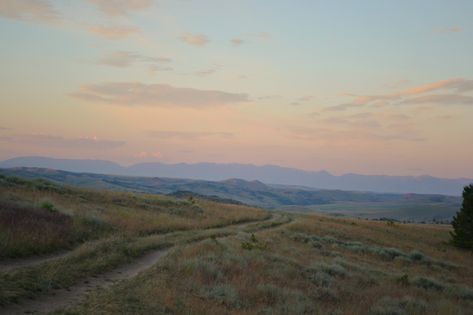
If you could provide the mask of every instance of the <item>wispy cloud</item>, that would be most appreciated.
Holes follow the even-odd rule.
[[[144,10],[148,8],[153,4],[154,0],[86,0],[90,3],[97,7],[98,10],[109,16],[115,17],[116,16],[125,16],[132,12]]]
[[[49,24],[59,22],[62,18],[60,13],[56,11],[50,1],[44,0],[0,0],[0,17],[2,17],[26,21],[36,22]]]
[[[429,103],[435,105],[468,105],[473,104],[473,97],[465,94],[473,91],[473,80],[461,78],[453,78],[455,79],[442,80],[402,90],[394,93],[370,95],[343,94],[353,99],[350,103],[346,103],[325,108],[326,111],[341,111],[355,107],[360,107],[368,105],[378,106],[408,104],[422,104]]]
[[[235,47],[237,47],[241,45],[245,42],[243,39],[238,38],[234,38],[232,39],[231,40],[231,44]]]
[[[173,71],[174,69],[174,68],[169,66],[165,66],[154,64],[150,64],[148,67],[149,71],[153,74],[157,72],[164,72]]]
[[[215,69],[209,68],[211,69],[205,69],[196,71],[193,73],[194,75],[202,77],[205,76],[211,75],[217,72],[217,70]]]
[[[182,41],[190,45],[200,47],[204,46],[209,43],[209,39],[206,35],[202,34],[183,33],[185,34],[180,35],[179,38]]]
[[[72,138],[66,138],[59,136],[44,134],[24,134],[22,135],[16,135],[1,137],[0,139],[4,141],[16,143],[24,143],[37,146],[56,147],[78,148],[87,149],[110,149],[122,146],[126,143],[124,141],[114,140],[110,140],[100,139],[96,137]]]
[[[402,103],[409,104],[427,104],[450,105],[473,105],[473,96],[466,95],[446,94],[442,94],[438,95],[426,95],[415,97],[406,100]]]
[[[49,0],[0,0],[0,18],[2,17],[40,24],[45,24],[63,29],[77,29],[107,39],[121,39],[141,33],[140,29],[132,25],[93,25],[65,19],[62,13],[57,10]],[[146,2],[144,1],[91,1],[94,2],[101,2],[104,6],[111,7],[113,2],[117,4],[116,12],[122,12],[123,8],[131,9],[138,6],[139,2]]]
[[[165,57],[151,57],[128,51],[116,51],[114,52],[105,54],[99,58],[97,62],[98,64],[124,68],[132,65],[136,63],[143,63],[151,65],[171,63],[172,59]]]
[[[442,34],[449,33],[457,33],[462,32],[462,28],[458,26],[454,26],[454,27],[441,28],[433,29],[434,33]]]
[[[363,129],[351,129],[347,130],[321,127],[319,128],[306,128],[298,127],[289,129],[289,136],[294,139],[299,140],[321,142],[331,144],[337,144],[349,143],[351,144],[359,142],[364,143],[368,141],[384,142],[387,141],[395,141],[418,142],[425,141],[425,139],[412,132],[401,132],[393,130],[381,131],[375,132]]]
[[[253,34],[253,36],[261,40],[266,41],[271,39],[271,35],[267,32],[258,32],[260,33]]]
[[[160,130],[158,131],[155,130],[147,132],[148,136],[163,139],[194,139],[192,140],[211,137],[229,138],[233,137],[233,133],[227,132],[210,132],[188,131],[164,131]]]
[[[121,39],[131,36],[129,35],[139,34],[140,30],[134,26],[128,25],[92,25],[85,28],[89,33],[108,39]]]
[[[104,103],[114,105],[139,106],[148,106],[165,107],[169,106],[198,108],[212,106],[220,106],[241,103],[249,101],[248,94],[243,94],[231,93],[214,90],[202,90],[190,88],[181,88],[163,84],[147,84],[132,82],[111,82],[108,83],[84,85],[78,91],[71,94],[72,96],[86,101]]]
[[[314,100],[314,97],[310,95],[305,95],[297,98],[293,101],[289,105],[296,106],[302,105]]]
[[[140,159],[158,159],[162,157],[162,153],[158,151],[152,152],[145,151],[141,151],[134,154],[133,153],[133,157]]]

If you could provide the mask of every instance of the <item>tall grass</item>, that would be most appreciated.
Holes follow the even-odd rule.
[[[0,201],[0,258],[15,257],[47,253],[55,250],[68,248],[74,243],[74,224],[72,218],[66,215],[53,211],[50,209],[17,204]]]

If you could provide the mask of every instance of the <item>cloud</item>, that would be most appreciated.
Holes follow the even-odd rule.
[[[158,151],[154,152],[141,151],[133,155],[133,157],[141,159],[147,159],[151,158],[153,159],[157,159],[162,157],[162,153]]]
[[[108,39],[121,39],[131,36],[129,35],[139,34],[140,30],[134,26],[118,25],[109,26],[99,25],[93,25],[85,28],[88,32],[101,37]]]
[[[267,32],[262,32],[255,34],[256,37],[261,40],[266,41],[271,39],[271,35]]]
[[[310,141],[322,141],[330,144],[347,142],[347,143],[371,141],[379,141],[384,143],[386,141],[397,141],[418,142],[425,141],[425,139],[411,132],[381,131],[376,132],[360,129],[354,129],[344,130],[329,128],[302,128],[298,127],[289,129],[289,133],[290,137],[297,140]]]
[[[344,118],[336,117],[331,117],[333,118],[328,118],[324,120],[323,121],[330,124],[338,124],[347,127],[355,127],[365,129],[369,129],[380,128],[381,126],[379,122],[374,119],[368,119],[368,117],[364,117],[357,119]]]
[[[237,38],[235,38],[231,40],[232,45],[235,47],[237,47],[241,45],[245,42],[243,39]]]
[[[149,8],[153,4],[153,0],[88,0],[88,2],[96,6],[98,10],[109,16],[115,17],[116,16],[125,16],[134,11],[140,11]]]
[[[313,100],[314,100],[314,97],[310,95],[305,95],[300,97],[299,97],[294,100],[294,101],[290,103],[290,105],[295,106],[303,105],[304,104]]]
[[[72,21],[65,20],[62,14],[55,9],[50,0],[0,0],[0,17],[51,25],[57,27],[61,26],[61,30],[66,26],[72,29],[78,29],[108,39],[120,39],[125,38],[131,35],[141,33],[138,28],[130,25],[89,25]],[[112,7],[112,3],[117,3],[115,11],[122,12],[124,8],[131,9],[140,7],[143,3],[151,1],[138,0],[126,1],[99,1],[89,0],[93,2],[101,3],[105,6]]]
[[[215,69],[205,69],[203,70],[195,71],[193,74],[197,76],[206,76],[216,73],[217,70]]]
[[[197,34],[185,33],[178,37],[182,40],[182,41],[190,45],[200,47],[204,46],[209,43],[210,40],[209,40],[207,36],[202,34]]]
[[[327,107],[322,110],[327,111],[344,111],[350,108],[356,107],[360,107],[359,106],[358,104],[350,103],[343,103],[345,104],[341,104]]]
[[[192,140],[211,137],[229,138],[233,137],[233,133],[227,132],[206,132],[184,131],[148,131],[147,134],[151,137],[159,138],[164,139],[194,139]]]
[[[472,104],[472,96],[463,94],[473,91],[473,80],[461,78],[452,78],[454,79],[443,80],[430,83],[406,89],[393,93],[373,95],[365,95],[344,94],[342,95],[354,98],[350,103],[341,104],[325,108],[326,111],[341,111],[355,107],[360,107],[369,105],[378,106],[408,104],[421,104],[428,103],[442,105],[468,105]]]
[[[145,106],[166,107],[170,106],[181,107],[192,107],[197,108],[213,106],[220,106],[239,103],[249,102],[248,94],[239,94],[213,90],[202,90],[190,88],[181,88],[163,84],[147,84],[132,82],[110,82],[108,83],[84,85],[78,91],[71,94],[74,97],[91,102],[96,102],[115,105],[134,106]]]
[[[15,135],[7,137],[0,138],[8,142],[21,143],[25,143],[40,146],[65,147],[88,149],[110,149],[122,146],[126,142],[115,140],[107,140],[99,139],[96,137],[74,138],[66,138],[58,136],[43,134],[27,134],[23,135]]]
[[[169,66],[162,66],[154,64],[152,64],[148,66],[149,71],[153,74],[157,72],[172,71],[174,70],[174,68]]]
[[[138,62],[151,64],[153,65],[163,63],[168,63],[172,62],[172,59],[163,57],[150,57],[146,56],[136,53],[128,51],[117,51],[110,53],[106,54],[99,58],[98,64],[124,68],[132,65]]]
[[[427,104],[450,105],[473,105],[473,96],[464,95],[448,94],[443,94],[439,95],[427,95],[415,97],[404,101],[403,103],[410,104]]]
[[[434,33],[440,34],[451,33],[457,33],[462,32],[462,30],[459,26],[456,26],[447,28],[434,29]]]
[[[0,17],[2,17],[19,20],[43,23],[50,24],[57,22],[62,19],[61,15],[57,12],[49,1],[45,0],[0,0]]]

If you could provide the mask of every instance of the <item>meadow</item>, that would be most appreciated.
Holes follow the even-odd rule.
[[[449,242],[450,227],[446,225],[410,224],[331,217],[322,215],[270,212],[240,205],[218,203],[204,199],[176,199],[166,196],[91,190],[58,185],[42,181],[27,181],[4,176],[0,180],[1,193],[2,229],[0,267],[0,313],[14,314],[24,310],[56,314],[369,314],[473,314],[473,253],[455,248]],[[110,274],[116,269],[127,274],[127,267],[154,253],[160,253],[154,260],[128,277]],[[84,288],[88,282],[101,285]],[[73,300],[67,300],[72,295],[77,297]]]

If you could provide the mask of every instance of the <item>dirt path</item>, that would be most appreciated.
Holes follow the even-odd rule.
[[[0,309],[0,314],[44,314],[69,307],[79,302],[91,291],[106,288],[121,280],[132,278],[142,271],[147,269],[156,263],[161,257],[167,253],[167,250],[159,250],[150,252],[136,260],[132,263],[118,268],[109,272],[88,279],[68,289],[53,290],[49,295],[43,296],[35,300],[25,301],[22,304],[10,306],[4,309]]]
[[[53,260],[62,258],[72,253],[75,249],[67,251],[63,251],[47,255],[43,255],[34,257],[23,258],[13,259],[8,259],[0,261],[0,272],[6,272],[18,268],[30,267],[49,262]],[[219,228],[231,227],[236,226],[244,225],[255,224],[259,222],[264,222],[269,220],[273,217],[259,221],[244,222],[240,223],[229,224],[224,226],[218,227]],[[206,230],[215,229],[215,227],[210,227],[206,228],[200,229],[198,231]],[[167,234],[175,233],[176,231],[165,233],[156,233],[164,236]],[[183,230],[183,232],[191,232],[194,230]]]
[[[104,289],[119,281],[129,279],[146,270],[158,262],[160,258],[167,254],[170,249],[153,250],[133,262],[97,276],[89,278],[67,289],[54,290],[49,294],[33,300],[22,301],[22,303],[17,305],[12,305],[0,310],[0,314],[16,315],[17,314],[46,314],[58,310],[69,308],[73,305],[79,303],[88,294],[92,291],[99,289]],[[247,227],[258,223],[252,222],[248,222],[244,224],[235,224],[235,232],[244,230]],[[278,215],[274,215],[266,220],[260,221],[260,223],[264,223],[279,222],[283,216]],[[267,224],[256,230],[276,228],[291,221],[284,221],[284,223],[276,225]]]

